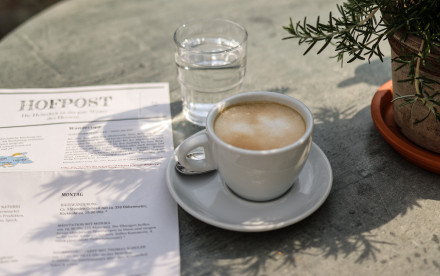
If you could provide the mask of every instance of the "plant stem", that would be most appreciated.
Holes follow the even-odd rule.
[[[399,96],[395,98],[390,102],[393,102],[401,99],[408,98],[413,98],[416,96],[414,95],[406,95],[402,96]]]
[[[310,36],[315,40],[320,40],[333,37],[334,36],[341,33],[347,32],[351,30],[356,27],[360,26],[364,24],[374,16],[375,14],[379,9],[379,7],[378,7],[372,11],[365,19],[354,25],[350,27],[344,29],[340,31],[333,32],[329,34],[322,36],[314,36],[316,37]],[[287,37],[290,38],[294,38],[292,37]]]
[[[395,30],[394,26],[393,28],[390,29],[381,36],[378,36],[366,43],[365,42],[365,46],[367,46],[371,44],[380,38],[385,36],[386,37],[387,35]],[[353,53],[359,50],[361,48],[357,47],[359,48],[353,48],[351,51],[350,49],[350,53]]]
[[[416,92],[418,95],[422,95],[422,94],[419,88],[419,80],[418,78],[420,74],[420,63],[421,59],[420,54],[423,48],[424,44],[424,42],[426,41],[422,40],[419,50],[418,56],[415,73],[415,83],[414,81]]]

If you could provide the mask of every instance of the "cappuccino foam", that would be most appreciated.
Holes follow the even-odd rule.
[[[252,150],[269,150],[283,147],[293,143],[304,135],[306,127],[304,120],[300,114],[295,110],[284,105],[272,102],[247,102],[228,107],[218,115],[214,123],[214,131],[219,138],[227,143],[240,148]]]

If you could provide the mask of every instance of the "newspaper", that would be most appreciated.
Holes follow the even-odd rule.
[[[166,189],[165,180],[166,167],[173,150],[168,83],[137,84],[49,89],[0,89],[0,274],[5,275],[21,274],[26,275],[180,275],[180,263],[177,206]]]

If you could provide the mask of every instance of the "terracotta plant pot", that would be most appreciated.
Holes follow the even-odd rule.
[[[410,140],[416,144],[424,148],[434,152],[440,153],[440,123],[432,113],[422,122],[415,124],[416,121],[424,118],[429,111],[428,108],[418,101],[412,106],[409,104],[402,106],[403,100],[396,100],[394,103],[394,118],[396,123],[400,128],[402,133]],[[397,81],[407,79],[409,70],[406,66],[397,71],[395,70],[402,64],[392,61],[392,68],[393,96],[395,98],[399,96],[414,95],[416,92],[414,83],[408,82],[399,82]],[[422,42],[419,38],[413,36],[409,36],[406,41],[402,42],[397,34],[395,36],[388,39],[391,47],[391,55],[392,59],[398,56],[402,56],[411,53],[418,53]],[[432,67],[424,67],[420,64],[420,75],[440,82],[440,50],[436,48],[432,50],[428,60]],[[435,91],[440,91],[440,84],[432,85],[434,90],[426,89],[431,96]],[[437,97],[436,101],[440,101],[440,97]],[[440,112],[440,107],[436,109]]]

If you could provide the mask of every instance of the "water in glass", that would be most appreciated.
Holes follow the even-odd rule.
[[[196,124],[203,125],[207,114],[213,105],[221,100],[238,92],[245,76],[246,60],[245,48],[237,41],[224,38],[194,38],[189,40],[185,40],[182,46],[180,53],[176,53],[175,57],[178,70],[178,80],[181,86],[183,101],[184,112],[189,120]]]

